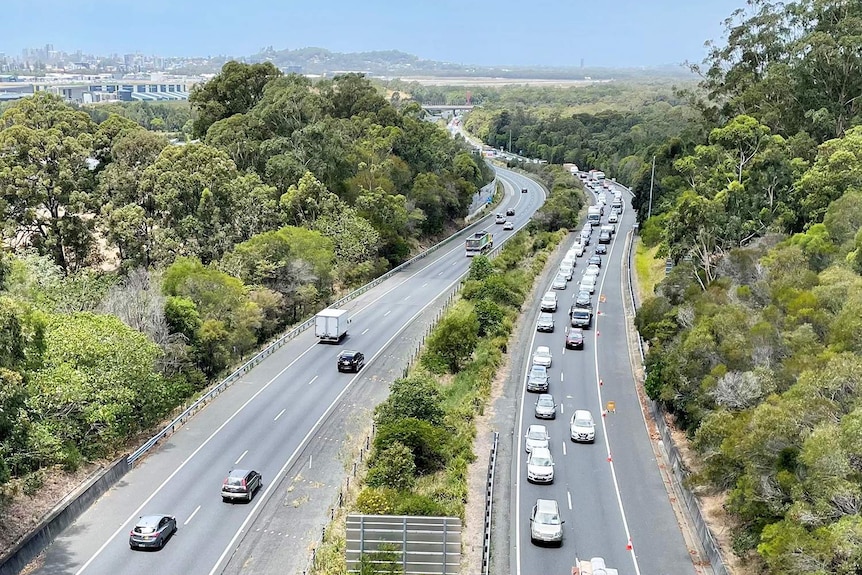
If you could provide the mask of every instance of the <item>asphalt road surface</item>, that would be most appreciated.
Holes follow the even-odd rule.
[[[359,437],[350,433],[370,424],[371,410],[386,394],[390,381],[399,377],[433,313],[469,267],[463,240],[454,241],[345,305],[353,317],[347,338],[339,345],[318,344],[311,329],[277,351],[222,394],[134,468],[50,545],[33,574],[131,574],[174,573],[207,575],[223,572],[264,573],[299,573],[307,565],[310,542],[329,519],[325,512],[347,472],[340,455],[351,450]],[[161,551],[130,551],[127,537],[138,516],[160,513],[176,515],[179,530]],[[507,170],[498,170],[507,192],[500,210],[515,206],[514,227],[521,228],[546,197],[537,183]],[[263,487],[250,504],[222,502],[219,492],[224,477],[231,468],[253,468],[263,475]],[[337,373],[335,358],[341,349],[359,349],[366,355],[367,365],[357,374]],[[494,224],[492,215],[471,231],[492,229],[496,245],[514,233]]]
[[[609,567],[618,569],[620,574],[679,575],[695,573],[694,568],[660,475],[637,395],[629,358],[623,300],[627,295],[623,264],[625,238],[635,221],[629,195],[624,192],[624,213],[603,261],[594,299],[593,326],[585,332],[584,350],[566,350],[564,345],[569,310],[578,291],[578,283],[597,244],[599,231],[593,230],[592,241],[576,264],[574,276],[565,290],[559,291],[554,333],[534,333],[528,354],[541,344],[551,347],[550,390],[558,404],[556,420],[538,420],[533,413],[537,394],[525,392],[526,371],[532,362],[525,358],[525,372],[513,375],[521,378],[521,410],[513,440],[512,509],[513,569],[517,575],[533,575],[570,572],[575,558],[603,557]],[[555,479],[551,485],[533,485],[526,480],[526,456],[523,437],[529,424],[546,424],[551,438],[551,450],[555,463]],[[530,512],[537,498],[556,499],[564,521],[564,543],[558,548],[535,545],[530,540]],[[589,409],[596,422],[596,440],[594,444],[572,443],[568,427],[574,409]],[[537,291],[536,310],[543,293],[551,289],[550,283]],[[602,224],[607,223],[612,197],[610,191]],[[615,411],[603,415],[609,401],[615,402]]]

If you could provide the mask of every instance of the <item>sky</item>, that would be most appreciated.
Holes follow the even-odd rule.
[[[700,62],[706,54],[705,40],[722,40],[723,20],[745,5],[745,0],[487,0],[483,1],[419,0],[55,0],[0,0],[0,53],[19,56],[22,49],[52,44],[56,50],[102,54],[140,53],[164,56],[245,56],[271,45],[274,49],[319,47],[338,52],[398,50],[426,59],[484,66],[581,66],[620,67],[677,64],[687,61]]]

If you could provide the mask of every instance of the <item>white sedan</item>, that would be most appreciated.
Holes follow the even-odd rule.
[[[550,367],[552,363],[552,354],[548,346],[538,346],[535,351],[533,355],[532,363],[535,365],[540,365],[546,367]]]

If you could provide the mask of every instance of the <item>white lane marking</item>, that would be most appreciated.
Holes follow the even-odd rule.
[[[411,297],[411,295],[407,295],[404,299],[404,301],[406,301],[410,299]]]
[[[564,375],[561,371],[560,377],[560,381],[563,382],[564,380]]]
[[[285,413],[286,409],[287,408],[283,409],[279,413],[274,419],[273,421],[276,421]]]
[[[391,312],[391,310],[390,310],[386,312],[383,317],[384,317],[388,316]]]
[[[312,455],[309,455],[309,460],[308,464],[309,470],[312,466]]]
[[[560,411],[561,415],[564,414],[564,405],[562,404],[560,404]]]
[[[248,452],[248,450],[245,450],[235,462],[234,464],[236,465],[240,463],[240,462]]]
[[[371,328],[367,328],[359,335],[365,335],[370,329]]]
[[[189,524],[198,511],[201,509],[201,505],[198,505],[197,507],[187,519],[183,524],[184,526]]]
[[[259,507],[267,501],[270,491],[276,486],[299,452],[304,449],[308,441],[318,430],[322,423],[356,381],[360,378],[360,374],[356,374],[333,400],[324,412],[307,433],[288,459],[266,488],[252,510],[248,514],[223,552],[209,573],[211,575],[218,573],[221,564],[229,553],[233,550],[240,535],[245,532],[249,523],[257,514]],[[408,319],[396,333],[391,336],[369,360],[367,364],[372,363],[405,330],[429,307],[440,298],[435,297]],[[439,294],[445,294],[461,280],[460,276],[444,288]],[[466,275],[466,271],[461,275]]]
[[[438,276],[440,276],[445,272],[441,271],[436,275]]]
[[[631,543],[631,534],[623,504],[620,490],[611,451],[607,430],[606,417],[601,417],[601,422],[609,465],[617,501],[627,541]],[[602,397],[602,386],[600,385],[599,370],[598,345],[598,334],[594,338],[595,382],[599,403],[599,413],[603,413],[604,407],[604,403]],[[633,546],[629,552],[633,563],[634,571],[635,575],[640,575],[640,571],[638,561]],[[595,333],[599,334],[599,320],[601,316],[598,312],[601,305],[601,299],[596,306],[596,314],[595,318],[596,322]],[[602,276],[601,284],[598,288],[599,293],[604,293],[604,283],[607,276]],[[608,255],[609,261],[615,246],[615,237],[611,243]]]
[[[310,385],[312,384],[318,379],[319,375],[315,375],[309,382],[308,385]]]
[[[564,456],[568,454],[567,453],[566,441],[562,442],[562,451]]]
[[[131,515],[96,551],[74,575],[81,575],[87,568],[121,532],[125,532],[127,524],[139,516],[141,511],[166,485],[170,483],[177,474],[223,429],[244,409],[262,393],[285,372],[316,346],[315,344],[305,350],[264,385],[251,397],[247,400],[215,430],[157,487]]]
[[[425,283],[421,285],[423,286],[420,287],[424,287],[423,288],[427,286],[428,284],[428,282]]]
[[[453,261],[451,265],[453,266],[453,267],[459,263],[458,261]]]
[[[572,510],[572,501],[571,494],[568,490],[567,492],[567,496],[568,506],[569,510]]]
[[[157,487],[131,515],[96,551],[74,575],[81,575],[86,569],[105,549],[118,534],[125,531],[128,523],[139,516],[140,512],[208,443],[242,411],[291,367],[309,352],[317,347],[316,341],[287,365],[245,402],[215,430]],[[387,295],[436,263],[452,254],[463,250],[463,243],[442,255],[440,259],[419,270],[369,302],[364,306],[352,312],[353,317],[357,315],[380,300]],[[321,422],[331,410],[358,376],[355,376],[335,399],[305,437],[300,447],[304,444]],[[233,544],[260,504],[264,499],[262,498],[248,516],[241,527],[212,570],[210,575],[213,575]],[[396,337],[417,317],[438,298],[434,298],[414,315],[384,346],[388,345]],[[443,289],[440,293],[444,293],[461,280],[458,278]],[[285,470],[299,449],[298,447],[281,471]],[[269,484],[268,490],[275,482]],[[443,275],[442,271],[436,275]]]

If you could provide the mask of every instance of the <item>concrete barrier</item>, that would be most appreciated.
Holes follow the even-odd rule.
[[[90,505],[126,474],[131,467],[125,455],[101,472],[96,473],[86,482],[66,497],[28,536],[9,551],[0,556],[0,575],[16,575],[40,553],[65,529],[90,507]]]

